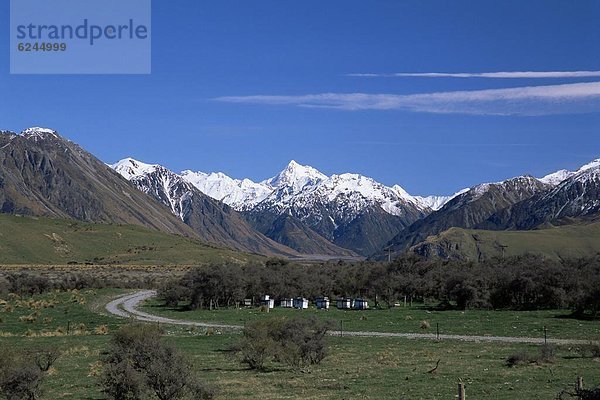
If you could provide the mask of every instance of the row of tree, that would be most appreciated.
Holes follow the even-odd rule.
[[[174,306],[185,301],[188,308],[230,307],[247,298],[258,301],[261,295],[267,294],[277,299],[301,296],[313,299],[320,296],[339,297],[367,297],[378,307],[390,307],[405,297],[421,301],[435,302],[441,307],[510,309],[521,310],[563,308],[572,308],[574,312],[581,314],[586,313],[596,316],[600,311],[600,256],[590,259],[557,261],[531,256],[499,258],[477,264],[451,261],[429,261],[414,257],[401,258],[389,263],[364,262],[356,263],[328,263],[317,265],[300,265],[281,260],[272,260],[263,265],[215,265],[196,268],[181,278],[169,282],[160,289],[160,294],[170,306]]]

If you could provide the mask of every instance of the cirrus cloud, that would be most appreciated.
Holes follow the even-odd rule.
[[[453,113],[483,115],[515,115],[532,116],[557,114],[587,113],[600,111],[600,82],[581,83],[541,86],[531,86],[501,89],[494,89],[408,94],[335,93],[328,93],[297,95],[260,95],[219,97],[214,100],[222,102],[273,105],[287,105],[316,108],[326,108],[355,111],[360,110],[394,110],[433,113]]]
[[[437,78],[483,78],[506,79],[561,78],[579,78],[600,77],[600,71],[515,71],[511,72],[494,72],[472,73],[449,73],[441,72],[419,73],[357,73],[347,74],[347,76],[358,77],[414,77]]]

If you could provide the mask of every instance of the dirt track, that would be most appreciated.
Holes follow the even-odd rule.
[[[177,325],[236,330],[240,330],[244,327],[237,325],[220,324],[181,320],[177,320],[154,315],[143,312],[136,308],[139,304],[152,297],[156,296],[156,291],[150,290],[145,290],[117,298],[106,305],[106,310],[111,314],[124,318],[130,318],[141,321]],[[344,331],[342,336],[355,337],[380,337],[414,339],[443,340],[454,340],[474,342],[528,343],[535,344],[543,344],[545,340],[540,338],[522,337],[484,336],[460,335],[438,335],[433,334],[401,333],[353,331]],[[585,344],[589,342],[584,340],[564,339],[548,339],[548,343],[562,345]],[[342,335],[339,331],[331,331],[330,334],[336,336]]]

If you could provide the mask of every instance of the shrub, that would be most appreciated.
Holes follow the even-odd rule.
[[[113,399],[118,400],[130,400],[144,398],[146,393],[152,393],[160,400],[173,400],[187,398],[201,398],[196,396],[201,384],[192,374],[192,366],[190,361],[173,346],[163,341],[161,329],[153,325],[133,324],[121,328],[112,339],[110,347],[105,357],[105,367],[100,379],[103,392]],[[213,392],[205,390],[202,398],[209,399],[208,394]]]
[[[506,361],[507,366],[512,367],[522,364],[531,363],[532,359],[528,352],[523,351],[519,351],[519,352],[514,353],[507,358]]]
[[[30,359],[23,354],[5,350],[0,355],[0,393],[9,400],[21,400],[19,399],[33,400],[37,399],[41,393],[41,386],[44,376],[43,372],[32,363]]]
[[[250,369],[265,370],[265,363],[270,359],[296,367],[318,364],[327,356],[327,348],[326,337],[330,324],[314,318],[295,317],[291,319],[270,319],[258,321],[247,325],[244,329],[242,339],[234,349],[240,356],[241,362],[247,365]]]
[[[43,372],[47,372],[54,364],[61,355],[61,351],[54,347],[48,346],[35,349],[32,352],[35,365]]]
[[[576,350],[581,356],[582,357],[600,357],[600,341],[591,341],[587,344],[578,346]]]
[[[265,368],[265,364],[269,359],[274,357],[277,350],[277,346],[270,333],[270,329],[271,321],[267,320],[261,320],[249,324],[245,327],[242,334],[242,338],[237,345],[232,349],[240,355],[240,361],[251,369],[263,371]]]
[[[109,398],[116,400],[136,400],[141,398],[146,389],[144,376],[134,368],[131,362],[127,360],[117,362],[109,363],[104,366],[100,379],[102,390]]]
[[[557,350],[557,346],[553,344],[545,344],[541,346],[540,350],[540,354],[537,361],[540,362],[544,362],[549,363],[554,362],[556,355]]]

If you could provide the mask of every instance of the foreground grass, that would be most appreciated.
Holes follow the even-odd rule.
[[[320,365],[298,370],[274,364],[265,374],[247,370],[226,350],[240,337],[230,333],[167,326],[167,338],[193,358],[196,371],[203,379],[219,386],[219,399],[449,399],[455,396],[456,383],[461,380],[466,384],[469,398],[510,399],[552,399],[562,389],[571,387],[577,376],[583,376],[588,385],[600,385],[600,360],[580,357],[573,347],[561,347],[553,363],[524,365],[513,368],[505,367],[505,359],[514,352],[525,351],[535,355],[540,351],[538,346],[514,344],[446,342],[377,338],[330,337],[330,356]],[[48,294],[34,297],[34,301],[58,301],[52,308],[42,308],[40,317],[54,317],[50,326],[41,321],[23,322],[18,318],[30,315],[34,302],[17,303],[18,299],[11,299],[7,302],[14,307],[12,313],[0,312],[0,347],[30,348],[40,344],[55,345],[64,352],[45,382],[43,399],[104,399],[96,380],[101,356],[109,341],[111,332],[127,321],[96,313],[107,300],[124,292],[119,289]],[[64,334],[52,334],[70,321],[72,325],[85,324],[85,329]],[[375,311],[369,311],[366,320],[357,319],[356,324],[376,320]],[[440,363],[436,373],[428,373],[439,359]],[[95,328],[108,327],[108,334],[100,333]],[[421,310],[404,310],[413,313]],[[266,317],[263,313],[255,318]]]
[[[534,364],[508,368],[504,362],[507,356],[518,351],[538,352],[537,346],[485,344],[387,339],[331,338],[331,356],[320,365],[298,371],[290,368],[277,366],[264,374],[245,369],[226,350],[237,338],[226,334],[210,336],[174,332],[167,338],[193,357],[197,373],[204,379],[217,385],[222,399],[433,399],[446,399],[454,397],[456,383],[463,380],[471,398],[507,399],[552,399],[561,389],[571,387],[576,376],[583,376],[586,382],[597,385],[600,374],[600,360],[580,358],[569,348],[560,349],[556,362],[549,364]],[[2,346],[28,347],[43,343],[49,343],[62,349],[64,354],[55,365],[55,369],[45,383],[45,399],[103,399],[96,382],[101,354],[110,337],[92,335],[55,338],[33,337],[13,337],[0,339]],[[435,366],[437,360],[441,360],[437,372],[433,374],[427,372]]]
[[[183,308],[166,308],[160,300],[152,299],[142,306],[143,311],[176,319],[209,322],[216,322],[243,325],[248,322],[271,316],[313,315],[320,318],[333,320],[336,330],[341,327],[345,330],[412,333],[435,333],[438,325],[441,334],[487,335],[492,336],[543,337],[546,326],[548,338],[579,339],[600,338],[600,320],[578,320],[570,318],[570,312],[563,310],[529,311],[525,312],[476,310],[460,311],[431,311],[424,307],[413,307],[357,311],[332,309],[328,310],[317,310],[311,307],[307,310],[300,310],[276,308],[267,314],[255,308],[183,311]],[[430,329],[421,329],[422,320],[430,323]]]

